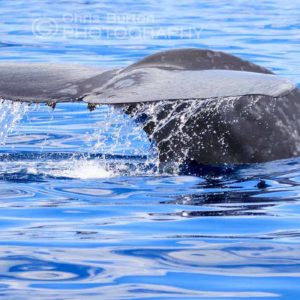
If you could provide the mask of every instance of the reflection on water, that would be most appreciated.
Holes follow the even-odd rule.
[[[293,181],[298,174],[292,170],[292,178],[272,175],[272,171],[265,177],[241,177],[244,169],[228,176],[213,178],[178,176],[115,177],[84,180],[38,176],[33,180],[25,178],[23,182],[16,180],[3,180],[0,186],[0,193],[8,196],[1,198],[1,209],[2,213],[0,238],[1,242],[0,253],[1,263],[0,274],[4,296],[22,297],[26,291],[34,291],[33,299],[55,299],[58,295],[64,299],[80,299],[83,294],[97,300],[100,294],[106,299],[172,298],[193,299],[210,297],[215,298],[263,298],[297,294],[300,274],[300,242],[298,198],[300,184]],[[293,167],[299,169],[300,161]],[[284,167],[283,161],[279,166]]]
[[[9,134],[0,152],[0,295],[4,300],[29,299],[152,299],[297,299],[300,291],[300,158],[247,166],[202,167],[197,176],[183,176],[158,173],[155,153],[143,132],[129,118],[105,106],[89,112],[84,104],[59,104],[54,111],[44,106],[30,107],[6,103],[0,107],[0,143]],[[71,7],[68,1],[5,1],[1,2],[0,50],[2,60],[51,61],[69,61],[109,67],[126,65],[146,55],[162,49],[181,47],[202,47],[227,51],[265,66],[299,83],[299,3],[295,1],[264,1],[258,2],[234,1],[193,1],[177,2],[166,0],[158,3],[151,1],[88,1],[74,0]],[[42,15],[55,21],[59,31],[44,37],[32,33],[32,23]],[[131,28],[164,29],[157,35],[152,35],[151,30],[139,38],[112,35],[115,26],[129,32]],[[124,12],[145,16],[143,22],[121,19],[108,22],[108,13],[124,16]],[[86,35],[86,29],[97,29],[101,25],[106,28],[101,35]],[[91,14],[100,18],[101,24],[96,20],[80,18]],[[63,13],[71,13],[73,19],[63,20]],[[190,29],[194,30],[191,37],[186,35]]]

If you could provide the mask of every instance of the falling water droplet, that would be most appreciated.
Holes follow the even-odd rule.
[[[7,101],[9,100],[0,102],[0,145],[4,145],[7,137],[17,123],[19,121],[20,121],[25,114],[28,110],[28,104],[17,102]]]

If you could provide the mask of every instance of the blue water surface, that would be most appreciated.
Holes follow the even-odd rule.
[[[225,173],[207,173],[202,176],[180,176],[176,174],[158,174],[155,168],[155,154],[142,131],[126,117],[103,106],[90,113],[84,104],[60,104],[53,112],[45,106],[32,107],[12,130],[0,149],[0,299],[152,299],[298,299],[300,294],[300,158],[234,168]],[[156,51],[181,47],[198,47],[226,51],[267,67],[279,74],[300,83],[300,2],[283,0],[237,1],[222,0],[202,1],[141,0],[113,1],[79,0],[68,1],[2,0],[0,4],[0,41],[1,61],[73,62],[104,67],[124,66]]]

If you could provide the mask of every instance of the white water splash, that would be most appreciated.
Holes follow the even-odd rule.
[[[114,176],[114,174],[105,168],[105,164],[101,161],[93,160],[88,161],[87,159],[71,159],[69,160],[65,160],[57,162],[53,161],[47,162],[46,168],[36,167],[31,166],[27,168],[27,172],[34,175],[42,174],[57,177],[62,177],[78,179],[87,179],[108,178]]]
[[[0,102],[0,145],[4,145],[6,141],[7,137],[12,131],[14,127],[22,118],[28,110],[28,105],[23,103],[18,102],[14,102],[6,100],[4,102],[4,100]]]
[[[102,110],[100,113],[96,111],[93,117],[88,111],[85,119],[90,117],[90,121],[81,125],[85,127],[88,123],[87,134],[81,134],[80,131],[76,137],[82,142],[71,157],[63,159],[64,150],[62,150],[62,157],[55,149],[56,156],[51,156],[52,148],[50,151],[41,147],[41,143],[31,147],[29,152],[32,157],[14,161],[14,158],[8,160],[4,159],[0,164],[0,174],[19,174],[26,175],[60,177],[86,179],[108,178],[114,176],[148,176],[158,175],[158,158],[154,150],[149,143],[148,138],[141,127],[126,115],[119,109],[112,106],[97,108]],[[39,128],[39,132],[57,132],[59,135],[60,129],[54,127],[63,115],[63,118],[68,111],[53,111],[43,105],[30,106],[30,114],[28,118],[30,125],[28,128]],[[28,105],[9,101],[4,101],[1,107],[1,138],[2,144],[14,126],[28,110]],[[46,113],[41,122],[35,115],[42,112]],[[77,121],[77,114],[69,114],[69,121],[73,118]],[[18,147],[18,143],[6,146],[8,147]],[[47,142],[47,135],[44,133],[45,139],[45,145]],[[49,122],[47,122],[47,111],[49,114]],[[57,150],[59,151],[60,144],[57,144]],[[22,132],[27,130],[22,127]],[[45,155],[40,156],[45,150]],[[22,134],[19,139],[22,141]]]
[[[142,127],[127,116],[124,113],[120,108],[108,105],[110,106],[106,106],[106,114],[104,119],[98,122],[97,122],[95,131],[88,139],[90,147],[89,153],[92,154],[100,153],[104,155],[103,160],[104,166],[109,173],[116,175],[125,173],[132,176],[141,175],[153,175],[157,174],[158,166],[159,162],[156,149],[153,145],[150,145],[148,138]],[[110,155],[118,155],[132,157],[143,157],[143,163],[139,160],[135,161],[131,158],[129,168],[127,160],[113,159]],[[82,160],[90,160],[89,156]]]
[[[109,105],[105,107],[105,117],[95,124],[95,131],[89,138],[91,149],[91,153],[96,153],[98,152],[109,155],[114,154],[116,155],[145,156],[149,157],[155,155],[150,146],[146,135],[142,128],[126,115],[124,113],[120,108]]]

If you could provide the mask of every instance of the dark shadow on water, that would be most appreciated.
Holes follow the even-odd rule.
[[[199,164],[195,162],[191,161],[192,162],[187,162],[181,165],[180,168],[180,175],[184,175],[201,176],[199,177],[207,176],[211,177],[226,176],[234,174],[236,171],[240,169],[245,167],[246,165],[223,164],[217,165],[211,165]]]
[[[181,166],[180,175],[191,175],[205,179],[196,185],[196,189],[192,193],[179,195],[178,197],[170,196],[170,200],[162,201],[159,203],[164,204],[184,206],[185,210],[169,213],[168,216],[188,218],[199,217],[232,217],[255,216],[267,216],[276,217],[281,216],[282,212],[275,210],[278,205],[297,203],[299,199],[299,193],[297,192],[300,182],[294,182],[293,177],[299,176],[299,157],[287,160],[276,161],[260,164],[234,165],[201,165],[193,163],[188,163]],[[163,214],[158,213],[152,215],[158,219],[163,219]],[[192,206],[197,207],[197,209],[187,209]]]

